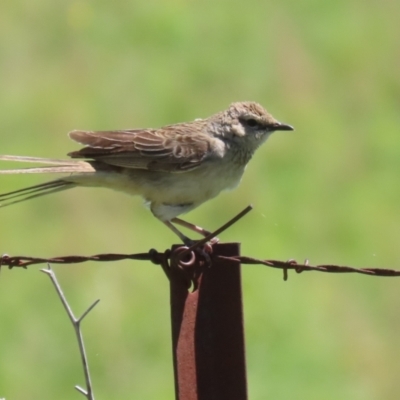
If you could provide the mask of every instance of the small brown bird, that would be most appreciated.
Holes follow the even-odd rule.
[[[232,189],[238,185],[249,161],[258,147],[276,130],[291,131],[292,127],[277,121],[260,105],[254,102],[238,102],[230,105],[228,109],[205,119],[198,119],[191,122],[174,124],[157,129],[139,129],[95,132],[75,130],[69,133],[70,138],[86,147],[68,154],[71,158],[84,160],[63,160],[17,156],[0,156],[0,160],[25,162],[46,164],[40,167],[0,170],[0,174],[37,173],[70,173],[66,177],[0,195],[0,207],[2,207],[44,195],[76,187],[104,187],[143,197],[153,214],[179,236],[184,243],[191,245],[191,241],[172,224],[178,224],[206,236],[210,232],[176,217],[182,214],[188,212],[226,189]]]

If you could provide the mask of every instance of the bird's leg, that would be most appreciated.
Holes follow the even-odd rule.
[[[172,221],[171,222],[178,224],[187,228],[191,230],[200,234],[205,237],[212,233],[198,226],[183,220],[178,218],[174,218],[170,220]]]
[[[206,237],[212,233],[203,228],[183,220],[179,218],[174,218],[170,221],[172,222],[187,228],[205,237]],[[215,238],[211,239],[211,243],[214,244],[219,242],[219,240],[217,237],[213,237]]]
[[[182,241],[185,245],[189,247],[193,245],[195,242],[186,236],[175,227],[171,222],[172,221],[162,221],[165,225],[175,233]]]
[[[171,221],[176,222],[177,218],[175,218],[170,221],[163,221],[163,223],[177,235],[183,242],[189,248],[197,242],[187,237],[174,226]],[[195,252],[204,257],[208,265],[211,265],[210,257],[209,253],[212,252],[212,246],[213,242],[210,244],[206,244],[201,247],[203,248],[195,248]],[[188,227],[188,225],[199,228],[196,226],[181,220],[177,219],[181,222],[183,222],[182,226]],[[201,228],[202,232],[207,232]],[[207,252],[206,247],[208,250]]]

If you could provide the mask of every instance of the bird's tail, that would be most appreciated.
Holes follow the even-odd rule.
[[[24,162],[28,163],[47,164],[46,166],[37,167],[33,167],[13,169],[0,169],[0,174],[15,174],[38,173],[60,173],[83,172],[93,172],[94,168],[88,163],[84,161],[78,160],[63,160],[44,158],[18,156],[0,155],[0,161]]]
[[[83,161],[67,160],[62,160],[42,158],[15,156],[0,155],[0,161],[11,161],[46,164],[45,166],[14,169],[10,169],[0,170],[0,174],[45,173],[75,173],[94,172],[94,168],[88,163]],[[66,178],[64,179],[59,179],[32,186],[6,193],[0,195],[0,207],[4,207],[13,204],[45,195],[65,190],[77,185]]]
[[[65,181],[61,179],[55,180],[32,186],[6,193],[0,195],[0,208],[45,195],[65,190],[77,186],[72,182]]]

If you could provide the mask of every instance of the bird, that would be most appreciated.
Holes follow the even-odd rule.
[[[79,150],[68,153],[69,159],[58,159],[18,156],[0,155],[0,161],[11,161],[42,164],[43,166],[14,169],[1,169],[0,174],[43,173],[66,173],[64,177],[6,193],[0,195],[0,208],[45,195],[79,187],[103,187],[142,197],[154,216],[170,229],[187,245],[192,245],[193,241],[179,230],[176,225],[182,226],[206,237],[211,232],[177,217],[194,209],[203,203],[217,196],[221,191],[233,189],[239,184],[246,167],[255,152],[274,131],[294,131],[292,126],[278,121],[259,104],[254,101],[233,102],[228,108],[207,118],[164,126],[160,128],[96,131],[74,130],[68,133],[70,138],[84,147]]]

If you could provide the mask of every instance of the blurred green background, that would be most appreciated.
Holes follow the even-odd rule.
[[[396,268],[399,264],[400,210],[400,73],[400,1],[349,0],[328,2],[283,0],[279,2],[247,1],[101,1],[3,0],[0,6],[0,153],[59,158],[78,147],[65,136],[72,129],[110,129],[159,126],[206,116],[226,108],[233,101],[251,100],[261,102],[276,118],[296,127],[295,133],[277,133],[258,151],[248,168],[240,187],[191,212],[186,219],[214,230],[251,202],[256,209],[220,237],[222,241],[241,241],[243,254],[261,258],[310,260],[312,264],[333,263],[356,266]],[[243,271],[249,393],[250,400],[279,399],[399,399],[399,280],[355,275],[334,275],[317,273],[289,274],[289,282],[283,282],[281,272],[260,266],[244,266]],[[160,268],[146,262],[127,262],[53,266],[68,298],[78,316],[97,297],[102,301],[83,323],[96,399],[174,399],[170,336],[168,284]],[[102,189],[78,189],[0,210],[0,254],[46,256],[110,252],[137,253],[155,247],[162,252],[177,239],[142,207],[141,200]],[[36,266],[25,270],[0,271],[0,399],[69,399],[81,397],[72,386],[84,383],[74,334],[50,281]],[[45,180],[45,176],[1,176],[1,193]]]

